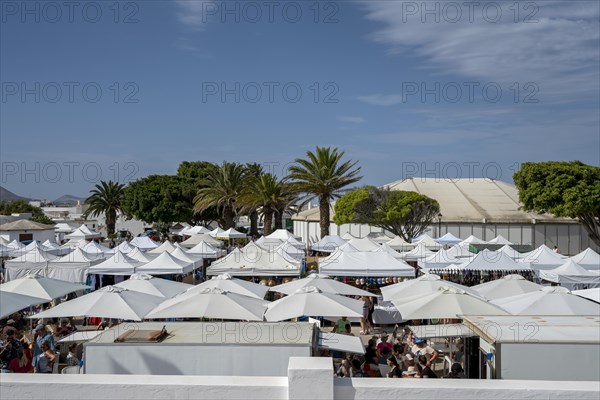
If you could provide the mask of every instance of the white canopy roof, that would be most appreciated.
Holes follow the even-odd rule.
[[[383,243],[379,248],[379,249],[375,251],[380,252],[385,252],[389,254],[393,257],[399,259],[403,258],[402,257],[402,254],[390,247],[388,243]]]
[[[536,270],[543,270],[552,269],[557,267],[561,265],[565,262],[567,257],[563,256],[552,251],[551,249],[544,245],[542,245],[524,257],[520,261],[525,263],[529,263],[531,267]]]
[[[79,290],[89,289],[89,286],[40,276],[31,274],[25,275],[25,277],[10,281],[0,285],[0,290],[43,299],[49,301]]]
[[[242,238],[246,238],[247,236],[246,234],[238,231],[233,228],[230,228],[222,232],[217,231],[216,236],[217,238],[230,239]]]
[[[216,228],[209,232],[208,234],[214,238],[219,237],[219,235],[221,235],[226,231],[218,227],[216,227]]]
[[[182,246],[188,248],[192,248],[198,244],[202,242],[210,244],[212,246],[221,247],[223,243],[218,240],[207,234],[195,234],[186,240],[181,243]]]
[[[326,275],[322,274],[311,273],[310,275],[304,278],[275,286],[269,289],[271,291],[292,295],[298,290],[303,288],[312,286],[317,288],[323,292],[351,296],[374,296],[373,294],[355,287],[335,280]]]
[[[224,273],[228,273],[233,276],[298,276],[300,273],[299,265],[288,260],[276,252],[270,252],[258,246],[254,243],[250,242],[241,250],[237,249],[232,252],[223,258],[213,262],[207,271],[207,275],[219,275]]]
[[[193,263],[187,262],[179,259],[167,252],[164,252],[153,260],[141,266],[136,268],[136,272],[140,273],[144,273],[152,275],[181,274],[186,274],[193,271],[194,267]]]
[[[419,239],[415,241],[412,242],[417,245],[421,244],[425,246],[427,248],[431,250],[441,249],[439,248],[443,247],[438,243],[431,237],[427,234],[422,234],[424,235],[419,236]]]
[[[329,256],[324,258],[319,261],[319,272],[327,275],[336,276],[380,277],[394,277],[403,276],[410,277],[414,276],[415,271],[413,267],[400,260],[396,259],[386,252],[377,252],[343,251],[338,249]]]
[[[505,254],[514,259],[517,260],[523,257],[523,254],[517,251],[510,246],[511,245],[506,244],[496,251],[505,253]]]
[[[587,249],[580,253],[570,258],[582,267],[591,270],[596,270],[600,269],[600,255],[590,248]]]
[[[471,289],[475,290],[488,299],[491,300],[527,293],[539,290],[543,287],[542,286],[527,280],[523,276],[515,274],[511,274],[498,279],[471,287]]]
[[[89,263],[87,264],[102,262],[105,258],[103,254],[86,253],[85,251],[78,247],[73,250],[72,252],[57,259],[52,261],[56,263]]]
[[[278,239],[284,241],[285,241],[291,238],[294,239],[298,240],[299,238],[294,235],[287,230],[285,229],[277,229],[270,234],[266,236],[264,236],[268,239]]]
[[[133,238],[129,243],[130,246],[134,246],[138,248],[143,251],[151,250],[159,247],[159,244],[150,239],[149,237],[145,236],[140,236]]]
[[[172,252],[177,248],[168,240],[164,242],[161,245],[154,249],[148,251],[149,254],[160,254],[164,252]]]
[[[473,235],[470,235],[470,236],[458,244],[460,244],[460,245],[479,244],[485,244],[486,242],[478,238]]]
[[[488,241],[489,245],[490,244],[511,245],[512,243],[505,238],[501,235],[499,235],[494,238]]]
[[[178,259],[188,263],[192,263],[194,266],[194,268],[201,266],[201,262],[203,258],[203,257],[193,253],[189,254],[180,248],[176,248],[173,252],[169,253],[173,256]]]
[[[7,262],[7,264],[20,263],[37,263],[46,262],[50,260],[54,260],[58,259],[58,257],[43,251],[38,248],[34,248],[33,250],[29,251],[21,256]]]
[[[501,307],[513,315],[534,315],[538,316],[549,315],[600,315],[600,304],[596,303],[573,294],[566,288],[553,286],[555,287],[544,287],[537,291],[495,300],[491,302]]]
[[[470,258],[475,256],[475,254],[470,252],[469,249],[469,245],[464,245],[458,244],[453,246],[446,251],[446,254],[451,257],[462,258]]]
[[[128,245],[130,244],[126,241],[123,241],[122,243],[117,246],[115,250],[124,253],[128,253],[135,249],[135,247]]]
[[[462,239],[458,238],[449,232],[444,235],[434,240],[438,243],[443,245],[448,244],[457,244],[462,242]]]
[[[7,246],[16,250],[22,249],[26,247],[24,244],[16,240],[13,240],[13,241],[7,244]]]
[[[349,240],[348,243],[359,251],[364,252],[373,252],[379,250],[380,246],[379,244],[369,238],[365,237],[366,238],[354,238]]]
[[[427,248],[423,243],[419,243],[421,244],[416,245],[413,249],[407,252],[402,252],[401,254],[403,259],[408,260],[416,260],[428,257],[434,254],[435,253],[428,249]]]
[[[140,262],[145,263],[147,263],[153,260],[158,256],[156,255],[141,251],[139,248],[134,248],[133,250],[127,253],[126,253],[128,257]]]
[[[472,270],[487,271],[496,270],[509,271],[530,270],[531,268],[525,263],[521,263],[517,262],[502,252],[496,252],[485,249],[480,252],[473,258],[469,261],[460,264],[461,269]]]
[[[575,290],[571,292],[578,296],[583,297],[596,302],[596,303],[600,303],[600,288],[592,288],[590,289]]]
[[[402,237],[397,235],[386,244],[388,245],[395,250],[398,250],[403,251],[412,249],[415,245],[411,243],[406,242]]]
[[[211,231],[207,228],[203,226],[195,226],[182,229],[180,233],[181,234],[190,236],[196,234],[209,234]]]
[[[130,278],[115,285],[114,286],[152,295],[165,298],[170,298],[184,292],[189,289],[195,286],[183,283],[154,277],[146,274],[134,273]]]
[[[425,269],[442,268],[446,267],[451,264],[457,264],[462,263],[465,259],[460,259],[450,254],[449,250],[442,249],[435,253],[423,259],[418,260],[418,266]]]
[[[479,293],[471,288],[452,282],[442,280],[439,275],[431,274],[425,274],[416,278],[390,285],[381,287],[382,296],[385,301],[391,301],[392,299],[411,298],[416,296],[434,292],[438,290],[438,288],[451,286],[465,291],[476,296],[481,296]]]
[[[109,249],[108,247],[102,246],[99,244],[93,241],[92,241],[82,246],[84,247],[78,247],[80,248],[85,252],[89,254],[94,254],[97,256],[109,256],[114,254],[114,249]]]
[[[312,244],[311,249],[315,251],[325,252],[330,253],[340,246],[348,243],[338,235],[327,235],[322,238],[318,241]]]
[[[65,234],[65,238],[70,239],[88,239],[97,238],[101,236],[101,234],[100,233],[91,231],[87,226],[83,225],[66,235]]]
[[[587,287],[595,287],[600,286],[600,275],[595,271],[588,270],[580,266],[571,259],[568,259],[565,263],[558,267],[550,270],[541,270],[539,274],[541,279],[551,282],[558,283],[562,286],[572,289],[586,287],[581,285],[591,285]]]
[[[268,287],[240,279],[234,278],[228,274],[222,274],[199,284],[188,290],[188,292],[195,292],[204,290],[208,288],[217,288],[222,290],[260,299],[262,300],[269,289]]]
[[[216,247],[215,247],[210,244],[203,241],[201,241],[190,249],[187,253],[190,254],[194,254],[204,258],[216,258],[220,257],[225,254],[225,251]]]
[[[347,241],[352,239],[356,239],[358,237],[356,237],[349,232],[347,232],[341,236],[341,238]]]
[[[115,254],[103,262],[99,264],[90,267],[88,271],[89,274],[118,275],[130,275],[134,273],[136,268],[143,265],[144,263],[136,260],[121,252],[117,251]]]
[[[21,310],[32,305],[38,304],[42,304],[48,301],[40,298],[24,295],[16,293],[6,292],[4,290],[0,290],[0,318],[4,318],[7,317],[13,313]]]

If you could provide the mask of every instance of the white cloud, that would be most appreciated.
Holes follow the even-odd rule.
[[[357,123],[357,124],[366,122],[365,118],[358,116],[338,116],[337,119],[342,122],[353,123]]]
[[[372,34],[372,40],[391,46],[390,51],[396,54],[416,54],[426,60],[423,69],[434,69],[441,74],[454,74],[485,82],[497,82],[501,84],[536,82],[540,89],[541,101],[562,102],[597,99],[599,79],[598,72],[600,65],[599,3],[594,1],[563,1],[519,2],[520,14],[515,17],[514,2],[480,1],[470,22],[467,7],[462,8],[463,16],[459,22],[446,22],[455,16],[443,11],[444,1],[427,2],[428,9],[439,7],[440,23],[435,23],[433,15],[424,15],[424,2],[380,1],[364,1],[363,5],[367,11],[367,18],[382,24],[382,28]],[[363,96],[362,100],[379,105],[393,105],[400,101],[396,95]],[[496,24],[485,20],[483,10],[488,3],[502,7],[502,16]],[[407,12],[408,2],[417,7],[415,16]],[[522,22],[532,12],[535,22]],[[485,16],[489,19],[494,14],[490,10]],[[533,4],[536,8],[525,9],[527,4]],[[458,5],[467,3],[453,2]]]
[[[175,3],[178,8],[177,15],[178,20],[188,27],[195,30],[206,30],[207,19],[205,12],[208,3],[211,2],[188,0],[176,0]]]

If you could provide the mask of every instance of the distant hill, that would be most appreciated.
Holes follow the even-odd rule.
[[[76,205],[79,200],[82,204],[84,202],[85,198],[71,195],[64,195],[51,202],[55,205]]]
[[[9,202],[17,200],[20,200],[29,201],[30,199],[17,195],[1,186],[0,187],[0,201],[5,201]]]

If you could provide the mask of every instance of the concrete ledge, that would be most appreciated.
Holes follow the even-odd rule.
[[[493,399],[542,399],[546,400],[555,399],[576,399],[597,400],[600,396],[600,382],[580,381],[543,381],[509,380],[413,379],[338,378],[334,382],[334,399],[339,400],[346,399],[361,400],[405,398],[419,398],[423,399],[442,398],[446,400]]]
[[[140,400],[153,399],[286,399],[288,395],[288,379],[284,377],[239,377],[193,376],[121,375],[95,375],[11,374],[0,374],[0,400],[43,399],[63,399],[67,398],[111,400],[116,399]]]
[[[333,380],[333,363],[331,358],[309,357],[290,357],[288,369],[288,400],[302,400],[306,399],[317,400],[332,400],[334,395]]]

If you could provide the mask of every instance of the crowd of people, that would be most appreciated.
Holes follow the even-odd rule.
[[[17,373],[55,373],[59,362],[59,355],[56,348],[57,341],[74,332],[76,328],[71,319],[53,320],[46,324],[38,323],[32,331],[20,312],[15,313],[2,324],[0,343],[0,367],[4,372]],[[69,353],[63,356],[67,366],[79,366],[80,362],[77,353],[77,344],[73,343],[68,347]]]
[[[374,336],[368,340],[364,355],[353,354],[349,353],[344,354],[333,352],[332,357],[342,359],[335,375],[342,377],[376,377],[399,378],[437,378],[460,379],[464,377],[462,350],[457,351],[451,354],[452,364],[447,374],[440,376],[434,370],[434,365],[439,356],[438,352],[423,339],[415,337],[411,331],[406,327],[399,333],[397,327],[393,331],[391,341],[389,334],[383,333],[379,336]],[[352,335],[350,322],[344,317],[336,322],[333,331],[342,334]]]

